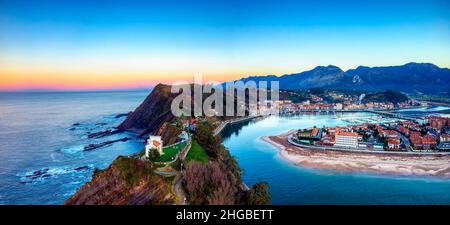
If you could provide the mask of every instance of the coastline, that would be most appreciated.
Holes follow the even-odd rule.
[[[280,150],[278,154],[284,159],[296,165],[301,166],[322,169],[330,169],[345,172],[365,172],[390,175],[415,176],[425,177],[429,176],[450,179],[450,156],[440,156],[426,155],[422,156],[406,155],[390,155],[363,153],[344,152],[312,149],[295,146],[289,143],[287,138],[292,131],[275,136],[263,136],[259,138]]]

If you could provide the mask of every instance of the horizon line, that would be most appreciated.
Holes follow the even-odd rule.
[[[152,82],[154,83],[148,86],[144,86],[137,84],[134,86],[127,85],[126,87],[119,85],[115,87],[107,86],[102,87],[100,86],[96,88],[90,87],[82,88],[84,87],[69,88],[71,87],[64,87],[65,85],[50,87],[30,87],[28,86],[12,88],[8,88],[4,89],[0,88],[0,93],[6,93],[25,92],[34,93],[57,92],[100,92],[123,91],[125,92],[130,91],[142,91],[152,89],[159,84],[168,84],[164,82]],[[311,69],[306,69],[301,71],[290,73],[281,73],[278,75],[274,74],[252,75],[243,75],[239,78],[232,81],[235,81],[246,78],[255,77],[272,76],[281,77],[287,75],[294,75],[313,70],[319,67],[329,67],[331,66],[336,67],[345,72],[356,69],[360,67],[376,68],[383,67],[389,67],[404,66],[410,64],[430,64],[435,66],[441,69],[450,69],[450,67],[441,67],[433,63],[427,62],[415,62],[411,61],[403,64],[397,65],[366,66],[362,65],[357,66],[346,70],[343,70],[338,66],[332,64],[324,65],[318,65]],[[223,82],[227,82],[231,80],[220,81]]]

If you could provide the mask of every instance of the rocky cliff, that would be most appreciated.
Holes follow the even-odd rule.
[[[175,118],[171,111],[171,104],[175,97],[181,93],[171,93],[171,85],[158,84],[146,98],[134,111],[129,113],[125,121],[120,124],[115,132],[128,131],[133,131],[141,135],[146,135],[150,133],[157,133],[165,122],[172,122]],[[198,104],[202,105],[209,96],[211,96],[211,93],[202,93],[202,102],[198,103],[194,103],[195,100],[194,95],[194,85],[191,83],[191,108],[194,109],[194,104]],[[248,93],[246,93],[246,102],[239,103],[236,96],[231,97],[234,101],[234,111],[243,104],[248,106]],[[226,117],[214,116],[208,119],[212,120],[230,119],[234,116]],[[223,93],[223,103],[225,106],[228,93]],[[248,110],[244,113],[248,114]]]
[[[118,126],[118,130],[123,131],[133,131],[142,134],[144,134],[157,131],[161,126],[165,122],[173,120],[174,116],[171,112],[171,104],[173,100],[178,94],[176,93],[171,93],[171,86],[162,84],[158,84],[140,105],[132,112],[128,116],[124,122]]]
[[[160,128],[156,134],[162,138],[164,145],[170,145],[178,142],[179,140],[180,142],[180,138],[179,136],[182,132],[181,128],[167,122],[165,122]]]
[[[170,191],[170,185],[166,179],[156,174],[151,166],[152,164],[135,158],[119,157],[106,170],[95,173],[93,179],[78,190],[76,194],[67,200],[64,204],[97,204],[104,205],[127,204],[135,205],[150,204],[174,204],[174,197]],[[196,134],[199,143],[207,149],[206,153],[209,157],[208,166],[199,165],[193,166],[190,174],[185,180],[190,192],[188,199],[191,204],[247,204],[251,196],[242,183],[241,171],[237,162],[222,144],[220,138],[213,136],[214,127],[209,118],[199,125]],[[160,135],[166,145],[177,142],[182,129],[172,124],[177,122],[171,112],[171,103],[178,93],[171,94],[171,86],[159,84],[139,106],[134,112],[130,113],[124,122],[118,127],[118,131],[135,131],[143,135],[150,133]],[[198,175],[197,167],[202,169],[210,178]],[[204,94],[203,99],[207,98],[210,94]],[[238,104],[235,98],[235,110]]]
[[[93,179],[78,190],[76,194],[69,198],[64,204],[69,205],[134,205],[157,204],[173,204],[173,197],[169,190],[169,183],[163,178],[154,174],[148,164],[141,160],[123,157],[119,157],[114,161],[110,167],[103,171],[95,173]]]

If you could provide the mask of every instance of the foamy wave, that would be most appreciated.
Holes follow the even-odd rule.
[[[57,178],[60,176],[71,176],[76,180],[84,178],[86,175],[86,173],[92,171],[95,167],[92,165],[86,165],[88,166],[70,167],[66,166],[58,167],[48,167],[36,170],[19,173],[17,175],[22,183],[26,184],[31,183],[39,183],[44,182],[49,179]]]
[[[76,154],[84,151],[84,145],[76,145],[74,146],[64,147],[59,150],[62,152],[68,154]]]

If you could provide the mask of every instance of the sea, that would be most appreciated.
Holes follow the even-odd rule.
[[[124,133],[98,139],[88,138],[89,133],[110,129],[118,125],[125,117],[116,118],[116,116],[134,110],[150,91],[133,91],[131,92],[56,92],[16,93],[0,93],[0,204],[62,204],[68,198],[75,193],[77,189],[90,180],[95,168],[104,169],[119,155],[128,155],[142,150],[144,146],[143,140],[137,139],[133,133]],[[118,139],[124,137],[133,138],[126,142],[117,142],[111,145],[90,151],[83,151],[85,145]]]
[[[144,140],[137,138],[135,133],[124,133],[101,138],[87,138],[90,133],[114,128],[126,118],[122,115],[133,110],[148,96],[149,90],[141,91],[89,92],[46,92],[0,93],[0,204],[62,204],[84,184],[91,180],[95,168],[104,169],[118,156],[132,154],[142,150],[144,146]],[[279,134],[290,130],[315,126],[331,126],[342,125],[358,121],[376,120],[380,121],[389,119],[366,113],[319,113],[284,117],[270,117],[233,125],[226,128],[222,133],[224,144],[237,159],[244,172],[243,178],[248,187],[261,180],[270,183],[273,204],[450,204],[450,180],[441,178],[397,176],[360,173],[347,173],[301,167],[291,164],[279,156],[277,149],[261,140],[260,136]],[[403,112],[410,114],[442,114],[449,111],[449,107],[427,107]],[[85,145],[113,140],[123,137],[132,138],[126,142],[118,142],[90,151],[84,151]]]

